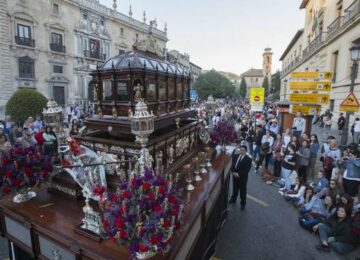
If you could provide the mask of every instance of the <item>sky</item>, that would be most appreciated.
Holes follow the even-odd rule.
[[[134,18],[142,21],[142,15],[144,10],[146,11],[147,21],[157,18],[158,29],[163,29],[166,21],[168,30],[168,41],[167,46],[168,50],[175,49],[182,53],[187,52],[190,56],[190,61],[206,70],[213,69],[240,74],[251,68],[262,69],[262,55],[266,47],[272,48],[273,54],[273,72],[282,67],[279,59],[298,29],[304,28],[304,11],[299,9],[302,0],[173,0],[117,0],[117,10],[127,15],[131,4]],[[114,0],[99,0],[103,4],[111,8]]]

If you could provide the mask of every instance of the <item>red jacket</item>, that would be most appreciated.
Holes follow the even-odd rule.
[[[36,140],[38,145],[42,146],[43,145],[45,141],[43,137],[43,132],[40,131],[34,135],[34,137]]]

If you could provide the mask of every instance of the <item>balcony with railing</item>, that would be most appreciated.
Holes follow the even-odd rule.
[[[50,43],[50,50],[56,52],[65,53],[66,49],[65,50],[65,46],[58,44],[54,43]]]
[[[16,44],[21,45],[27,46],[30,47],[35,47],[35,40],[31,39],[32,38],[28,38],[17,36],[15,36],[15,40]]]
[[[346,24],[351,21],[353,17],[354,17],[360,13],[360,0],[355,0],[346,10],[345,8],[344,14],[343,23]]]
[[[88,50],[84,50],[84,57],[89,58],[101,60],[106,60],[106,54],[101,54],[98,52],[92,52]]]
[[[344,16],[340,16],[336,18],[327,28],[327,38],[329,38],[335,34],[340,28],[343,24],[343,20]]]
[[[313,41],[309,42],[309,45],[304,49],[302,53],[302,57],[296,57],[294,63],[291,63],[282,70],[281,75],[284,76],[290,72],[296,67],[318,50],[323,46],[329,42],[343,29],[354,22],[360,15],[360,0],[355,0],[344,12],[344,16],[340,16],[335,19],[327,28],[327,32],[320,33]]]

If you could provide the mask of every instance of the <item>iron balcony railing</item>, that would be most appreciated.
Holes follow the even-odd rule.
[[[50,49],[53,51],[58,52],[65,53],[66,49],[65,50],[65,46],[59,45],[60,44],[50,43]]]
[[[360,0],[355,0],[346,10],[345,8],[344,14],[344,18],[343,23],[345,24],[349,22],[354,17],[360,13]]]
[[[332,36],[339,30],[343,23],[344,16],[340,16],[336,18],[327,28],[327,38],[330,38]]]
[[[101,54],[97,52],[92,52],[88,50],[85,50],[84,53],[84,57],[96,59],[102,60],[106,60],[106,54]]]
[[[21,45],[32,47],[35,47],[35,40],[31,39],[32,38],[28,38],[17,36],[15,36],[15,40],[16,44]]]

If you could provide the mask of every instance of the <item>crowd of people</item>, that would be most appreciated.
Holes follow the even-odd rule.
[[[358,132],[360,132],[360,120],[356,120],[354,125],[355,129],[354,140],[357,141],[349,144],[345,147],[339,147],[338,139],[330,135],[331,117],[328,110],[320,120],[324,123],[323,127],[327,128],[326,133],[327,139],[322,144],[316,133],[306,133],[306,121],[301,112],[297,112],[291,127],[281,132],[275,106],[270,104],[264,107],[262,112],[250,112],[249,105],[229,102],[221,103],[213,116],[211,124],[215,125],[222,120],[233,121],[234,128],[238,134],[238,150],[247,147],[248,155],[253,161],[253,172],[261,174],[262,179],[266,184],[278,187],[280,196],[296,207],[299,211],[299,221],[300,226],[311,232],[315,232],[319,234],[320,243],[316,248],[323,251],[328,251],[332,249],[339,253],[347,253],[355,249],[360,242],[360,155],[358,143]],[[343,115],[339,115],[339,133],[343,130]],[[237,183],[241,170],[233,175],[233,180]],[[206,110],[200,105],[198,109],[201,116]],[[229,203],[233,203],[237,199],[233,195]],[[316,117],[313,123],[317,124]],[[232,157],[236,160],[240,157]]]
[[[40,115],[35,115],[35,118],[29,117],[21,124],[13,121],[8,114],[5,119],[0,121],[0,158],[2,153],[9,151],[15,144],[21,145],[22,148],[34,147],[38,151],[45,155],[54,157],[57,153],[59,143],[66,143],[66,138],[78,135],[83,123],[82,117],[77,117],[77,113],[69,107],[71,112],[66,119],[66,121],[57,129],[45,124]]]

